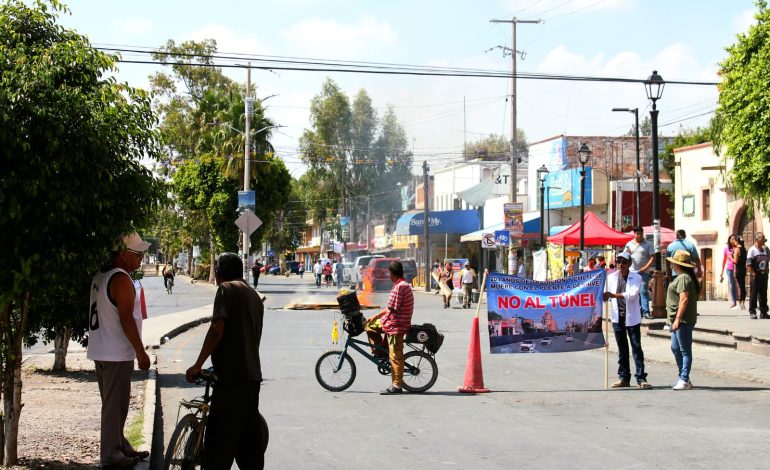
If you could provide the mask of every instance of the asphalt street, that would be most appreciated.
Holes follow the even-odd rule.
[[[696,388],[690,391],[671,391],[676,375],[672,361],[646,361],[652,390],[604,390],[604,349],[558,354],[489,354],[485,312],[480,315],[481,349],[485,385],[493,391],[487,394],[460,394],[456,389],[463,384],[473,311],[459,308],[443,309],[439,296],[415,292],[414,323],[432,322],[447,336],[436,358],[440,378],[427,393],[381,396],[377,393],[389,385],[389,378],[379,374],[373,365],[353,352],[358,371],[354,384],[342,393],[327,392],[317,382],[314,375],[315,360],[326,350],[340,346],[331,344],[332,322],[341,318],[336,311],[298,311],[282,309],[288,303],[334,302],[335,289],[317,288],[309,278],[261,276],[260,291],[268,296],[261,353],[264,378],[259,407],[270,425],[270,443],[266,456],[266,469],[436,468],[491,469],[557,466],[564,468],[713,468],[721,465],[736,468],[766,468],[770,452],[765,442],[770,414],[770,390],[766,386],[698,369],[698,345],[692,379]],[[184,371],[195,360],[207,328],[205,324],[175,338],[157,350],[163,421],[163,442],[167,441],[176,421],[178,400],[200,394],[203,389],[184,383]],[[213,301],[213,286],[182,285],[171,295],[147,292],[158,309],[191,308],[190,300],[205,305]],[[610,375],[614,381],[615,355],[610,356]],[[375,295],[375,303],[385,304],[386,293]],[[145,281],[148,291],[159,287]]]

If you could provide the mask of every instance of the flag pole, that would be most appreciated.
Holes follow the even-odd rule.
[[[484,273],[481,287],[480,291],[479,300],[477,304],[476,315],[475,313],[475,318],[479,317],[480,308],[482,297],[485,291],[487,274],[488,274],[488,269],[485,269]]]

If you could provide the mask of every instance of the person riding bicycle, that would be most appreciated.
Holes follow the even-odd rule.
[[[164,281],[164,286],[167,290],[169,286],[169,281],[171,281],[172,285],[174,280],[175,274],[173,266],[170,264],[166,264],[163,268],[162,273]]]
[[[218,288],[214,303],[212,320],[197,360],[186,372],[187,382],[194,382],[209,355],[218,381],[214,386],[204,442],[203,468],[220,469],[230,469],[234,459],[241,469],[264,469],[264,446],[254,445],[263,441],[259,409],[260,386],[262,379],[259,349],[263,325],[264,306],[259,294],[242,279],[243,265],[240,257],[233,253],[223,253],[216,259],[215,272]]]
[[[388,266],[390,278],[394,285],[391,291],[385,308],[366,322],[366,332],[371,344],[385,347],[385,342],[382,337],[381,333],[385,333],[388,347],[392,373],[392,385],[379,393],[383,395],[398,394],[402,392],[404,365],[404,356],[403,352],[404,336],[410,329],[414,303],[414,299],[411,285],[404,280],[403,265],[398,261],[393,261]]]

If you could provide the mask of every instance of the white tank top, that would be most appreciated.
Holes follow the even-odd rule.
[[[115,268],[108,271],[98,273],[93,279],[90,294],[89,329],[87,356],[90,360],[107,361],[133,361],[136,357],[134,349],[128,340],[121,325],[117,307],[109,295],[109,283],[114,275],[129,275],[124,269]],[[142,320],[139,290],[135,288],[133,315],[140,339],[141,333]]]

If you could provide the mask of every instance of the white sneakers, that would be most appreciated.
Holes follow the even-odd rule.
[[[674,390],[689,390],[693,388],[692,384],[688,381],[685,381],[681,379],[678,379],[676,383],[672,388]]]
[[[740,310],[741,308],[742,307],[736,304],[734,305],[729,309],[732,310]]]

